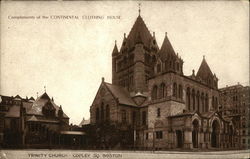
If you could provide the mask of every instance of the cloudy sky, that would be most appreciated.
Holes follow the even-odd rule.
[[[62,106],[65,112],[69,116],[72,123],[79,124],[83,117],[89,118],[89,108],[92,103],[101,81],[101,77],[105,77],[105,81],[111,82],[111,53],[116,39],[119,49],[125,32],[128,34],[138,15],[138,2],[130,1],[93,1],[57,2],[30,2],[1,2],[1,69],[0,94],[14,96],[18,94],[23,97],[35,96],[43,94],[45,85],[49,95],[54,97],[56,103]],[[190,1],[186,2],[178,1],[141,1],[141,14],[147,26],[151,32],[155,32],[158,45],[161,46],[166,31],[175,50],[184,59],[184,73],[189,76],[194,68],[197,72],[204,54],[211,69],[219,79],[219,86],[222,87],[240,82],[244,85],[249,85],[249,5],[247,1],[228,1],[213,2]],[[80,19],[51,19],[50,16],[78,16]],[[40,17],[40,19],[12,19],[18,16],[29,16]],[[103,19],[82,19],[82,16],[103,16]],[[106,16],[120,16],[120,19],[107,19]],[[48,16],[48,19],[42,19],[41,16]]]

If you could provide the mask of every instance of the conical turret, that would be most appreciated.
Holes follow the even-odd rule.
[[[115,45],[112,52],[112,56],[114,56],[118,55],[119,52],[118,51],[117,45],[115,40]]]

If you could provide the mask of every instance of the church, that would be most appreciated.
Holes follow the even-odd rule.
[[[223,118],[218,112],[220,105],[219,98],[218,79],[215,74],[211,70],[204,56],[197,72],[193,71],[190,75],[183,75],[183,60],[173,48],[166,32],[162,46],[158,46],[154,31],[152,34],[147,27],[141,15],[139,9],[139,14],[128,35],[124,34],[123,41],[120,49],[118,49],[116,42],[112,53],[112,83],[105,82],[103,77],[97,93],[90,108],[90,122],[93,145],[98,149],[132,149],[155,150],[180,149],[218,149],[233,148],[237,146],[234,141],[235,130],[234,125],[229,118]]]

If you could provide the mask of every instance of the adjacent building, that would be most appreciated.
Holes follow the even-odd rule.
[[[227,86],[223,88],[220,89],[220,96],[221,106],[220,111],[223,116],[227,118],[231,118],[234,123],[236,130],[237,137],[235,139],[238,144],[239,148],[249,148],[250,142],[250,129],[249,131],[250,125],[249,119],[250,109],[250,87],[248,86],[244,86],[239,83],[237,85]]]
[[[12,96],[0,96],[0,142],[1,147],[8,148],[73,148],[82,148],[84,144],[85,140],[84,136],[84,132],[80,131],[71,131],[71,128],[69,124],[69,118],[64,112],[62,106],[58,106],[54,101],[53,96],[51,99],[46,92],[40,96],[36,100],[32,97],[28,98],[22,98],[18,95],[14,97]]]

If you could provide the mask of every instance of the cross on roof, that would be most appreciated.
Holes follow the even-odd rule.
[[[138,8],[139,8],[138,12],[139,10],[139,14],[140,16],[141,8],[140,10],[141,4],[142,3],[138,3]]]

